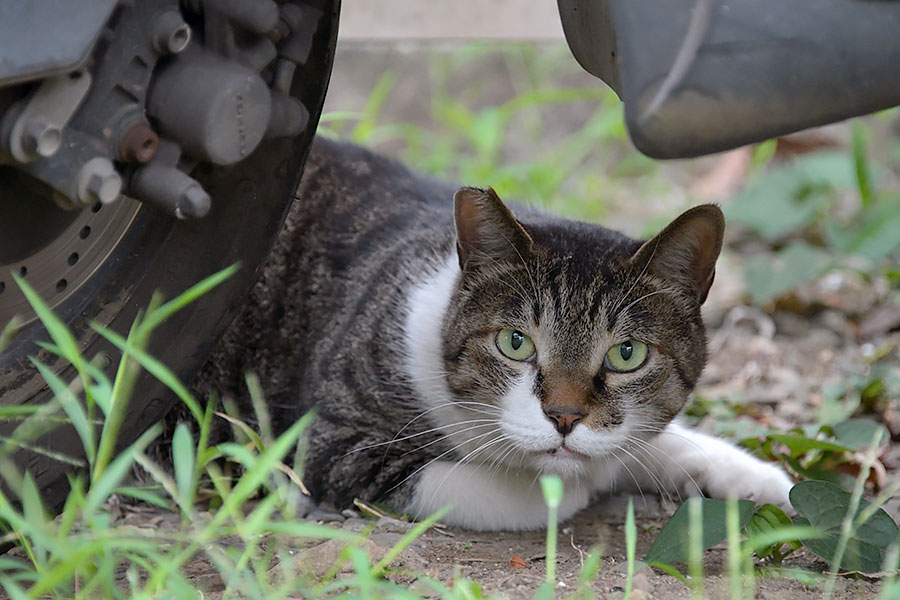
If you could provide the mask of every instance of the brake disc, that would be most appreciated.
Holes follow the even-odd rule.
[[[56,309],[80,290],[106,261],[132,223],[141,206],[137,203],[122,202],[105,206],[98,202],[91,209],[74,211],[60,207],[29,182],[26,176],[8,167],[0,167],[0,299],[0,323],[5,324],[17,315],[21,325],[29,325],[37,318],[20,289],[13,282],[10,274],[15,273],[27,280],[52,309]]]

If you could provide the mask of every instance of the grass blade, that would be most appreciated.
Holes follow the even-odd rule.
[[[176,485],[179,498],[179,504],[188,509],[193,505],[195,488],[194,484],[195,480],[194,474],[196,467],[195,462],[193,442],[190,432],[185,424],[179,423],[176,428],[172,442],[172,455]]]
[[[688,555],[687,564],[693,598],[702,599],[704,595],[704,570],[702,558],[704,548],[703,537],[704,524],[703,519],[703,506],[702,499],[698,497],[692,497],[687,500],[688,510]]]
[[[86,498],[83,511],[89,520],[97,511],[102,503],[106,501],[132,467],[135,462],[136,455],[144,450],[154,438],[158,436],[162,430],[161,425],[156,424],[145,432],[133,443],[112,461],[99,479],[93,482]]]
[[[222,283],[233,275],[240,267],[239,261],[207,277],[189,288],[171,300],[152,310],[148,310],[140,326],[140,333],[147,336],[172,315]]]
[[[66,326],[51,310],[24,278],[14,273],[13,278],[59,349],[63,357],[74,365],[83,377],[83,360],[75,338]]]
[[[199,404],[187,388],[167,366],[147,353],[141,348],[115,332],[97,323],[91,323],[91,328],[120,349],[126,356],[134,359],[140,365],[170,389],[188,408],[198,422],[202,422],[203,412]]]
[[[18,315],[14,315],[10,321],[5,325],[0,333],[0,352],[2,352],[12,341],[23,321]]]
[[[88,420],[87,414],[79,401],[65,383],[45,365],[34,357],[29,357],[52,391],[54,396],[64,410],[81,441],[89,462],[93,464],[96,454],[96,449],[94,437],[94,429]]]
[[[863,209],[869,207],[872,203],[873,197],[870,168],[867,149],[867,143],[865,131],[859,123],[855,123],[852,129],[852,139],[853,155],[855,171],[860,198]]]
[[[406,533],[402,539],[389,550],[385,555],[372,569],[372,576],[379,576],[383,573],[385,568],[405,549],[417,538],[421,536],[451,509],[451,506],[444,506],[426,519],[416,524],[416,526]]]
[[[636,530],[633,502],[633,498],[629,497],[626,515],[625,526],[626,553],[627,567],[626,580],[624,596],[625,600],[630,600],[631,596],[635,566],[636,540],[637,535]]]
[[[728,569],[731,592],[731,600],[741,600],[743,596],[743,583],[744,579],[741,575],[742,562],[742,554],[740,550],[740,529],[737,499],[733,496],[727,499],[726,508],[727,547],[728,553]]]
[[[548,508],[548,525],[546,539],[546,582],[555,585],[556,581],[556,562],[558,519],[557,512],[563,496],[563,482],[558,476],[545,475],[540,477],[540,482],[544,498]]]

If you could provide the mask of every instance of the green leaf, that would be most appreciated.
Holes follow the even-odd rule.
[[[794,241],[774,255],[754,255],[745,264],[744,273],[753,302],[760,304],[779,298],[800,284],[815,279],[829,268],[831,259],[827,253],[814,247],[803,241]]]
[[[193,439],[185,423],[179,423],[173,435],[172,446],[172,453],[176,485],[181,505],[188,510],[193,503],[194,488],[194,473],[195,465]]]
[[[676,511],[659,533],[643,561],[647,563],[670,563],[684,562],[688,555],[688,533],[689,527],[688,502],[684,502]],[[701,504],[703,530],[702,535],[702,548],[707,549],[723,541],[727,536],[726,519],[726,502],[718,499],[701,498],[697,499]],[[753,514],[754,502],[746,500],[738,500],[739,527],[743,527]]]
[[[441,508],[424,520],[418,523],[397,542],[372,569],[373,574],[378,575],[382,574],[385,568],[411,544],[416,539],[422,535],[444,516],[449,512],[452,506],[448,505]]]
[[[819,460],[811,466],[807,467],[799,460],[786,455],[781,455],[780,458],[790,467],[792,471],[804,478],[814,480],[827,481],[847,490],[852,490],[855,484],[855,478],[847,474],[832,469],[819,467]]]
[[[890,436],[886,428],[880,424],[868,419],[850,419],[833,426],[834,436],[837,442],[854,450],[860,450],[869,447],[877,435],[881,443],[882,442],[889,440]]]
[[[841,534],[841,527],[848,510],[851,494],[830,482],[810,480],[797,483],[790,492],[790,501],[800,516],[793,521],[798,525],[811,525],[824,531],[825,535],[822,539],[808,540],[803,544],[813,553],[827,561],[833,559]],[[839,569],[869,573],[881,571],[889,545],[897,543],[900,530],[888,514],[879,508],[868,520],[853,531],[847,545],[842,564],[831,566],[835,570]],[[855,519],[860,511],[870,505],[862,499],[857,513],[851,516]]]
[[[389,98],[396,81],[396,73],[389,68],[383,74],[370,92],[363,110],[362,117],[351,133],[352,140],[357,143],[367,143],[376,129],[376,124],[382,108]]]
[[[744,224],[769,241],[779,240],[792,232],[799,231],[813,224],[825,211],[829,203],[829,195],[832,190],[848,190],[855,187],[856,179],[851,158],[844,153],[830,152],[819,152],[802,157],[794,162],[752,178],[745,190],[725,211],[729,221]]]
[[[500,148],[506,121],[499,109],[495,108],[487,108],[478,113],[472,127],[469,132],[472,144],[481,160],[492,164]]]
[[[777,557],[784,543],[789,542],[793,550],[800,546],[797,537],[791,535],[792,524],[791,520],[783,510],[773,504],[764,504],[755,511],[745,526],[744,533],[748,539],[747,543],[756,553],[759,558]],[[773,537],[777,538],[773,541],[768,541]]]
[[[29,595],[16,584],[14,582],[10,577],[0,577],[0,585],[6,592],[11,600],[29,600]]]
[[[851,451],[852,448],[823,440],[816,439],[797,434],[791,434],[769,433],[767,438],[787,446],[794,458],[801,456],[812,450],[819,450],[841,452]]]

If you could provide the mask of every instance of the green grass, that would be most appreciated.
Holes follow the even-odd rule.
[[[26,561],[0,557],[0,586],[12,598],[198,598],[198,590],[184,568],[200,555],[213,564],[225,586],[224,597],[283,598],[299,593],[311,598],[343,590],[398,596],[404,591],[383,578],[392,560],[441,516],[440,512],[420,524],[374,564],[357,549],[361,536],[295,518],[300,488],[283,470],[283,461],[313,417],[309,414],[276,438],[255,436],[256,443],[207,445],[214,404],[211,398],[205,409],[163,364],[144,353],[153,329],[167,317],[229,277],[236,266],[209,277],[166,304],[157,296],[124,338],[97,325],[92,326],[122,350],[122,358],[112,380],[80,354],[75,338],[22,279],[16,280],[54,340],[45,347],[77,368],[76,384],[62,381],[34,358],[56,396],[45,408],[23,412],[17,407],[0,407],[0,417],[26,415],[0,453],[3,477],[12,497],[0,491],[0,525],[5,539],[20,546]],[[79,434],[85,449],[85,475],[72,475],[71,488],[60,516],[50,515],[30,474],[19,472],[10,455],[47,429],[33,426],[36,421],[61,411]],[[127,417],[137,375],[142,367],[164,382],[182,399],[196,420],[197,439],[183,423],[176,428],[172,441],[174,474],[170,474],[144,452],[162,428],[154,426],[118,454],[114,454],[120,426]],[[274,564],[291,565],[291,548],[331,539],[349,543],[339,562],[350,561],[355,576],[338,581],[318,580],[284,566],[276,578],[269,574]],[[141,530],[112,522],[109,502],[114,494],[131,497],[180,513],[181,525],[173,531]],[[124,487],[121,481],[139,464],[155,483],[140,487]],[[222,460],[241,464],[240,477],[226,478],[221,468]],[[200,495],[213,498],[207,501],[215,510],[203,511],[196,501]],[[259,386],[250,378],[249,391],[258,396]],[[102,414],[90,414],[95,406]]]
[[[299,485],[280,468],[313,416],[307,415],[278,437],[250,430],[245,445],[233,442],[207,447],[214,403],[211,398],[204,409],[163,365],[143,353],[154,327],[166,316],[213,288],[233,271],[227,270],[209,277],[167,304],[157,297],[135,323],[124,340],[97,326],[124,351],[113,381],[78,352],[76,340],[21,279],[19,283],[50,333],[53,343],[45,346],[77,367],[76,386],[60,381],[46,367],[43,371],[57,396],[46,411],[63,411],[84,442],[88,477],[72,476],[72,489],[58,518],[49,514],[29,473],[18,473],[8,454],[18,442],[28,442],[35,433],[29,422],[45,412],[32,411],[19,426],[1,457],[5,482],[15,493],[15,500],[0,493],[0,517],[7,540],[20,545],[26,561],[0,558],[0,584],[12,598],[196,598],[198,591],[185,568],[200,555],[213,565],[225,586],[224,597],[265,598],[340,596],[353,598],[418,597],[391,580],[391,562],[441,517],[443,511],[418,524],[379,560],[375,561],[360,548],[363,536],[296,519]],[[703,550],[725,539],[727,543],[727,566],[733,599],[752,597],[758,567],[778,563],[791,552],[773,552],[784,544],[827,543],[807,548],[829,561],[831,574],[822,579],[823,595],[830,598],[848,550],[854,551],[854,570],[887,572],[892,587],[897,561],[897,527],[878,507],[900,489],[894,485],[869,504],[861,499],[884,432],[882,427],[857,426],[838,429],[838,441],[847,444],[871,432],[871,437],[852,448],[863,450],[866,458],[849,494],[830,482],[810,481],[798,484],[790,497],[800,516],[792,521],[769,505],[753,511],[752,503],[692,499],[664,527],[644,561],[636,561],[636,532],[633,505],[629,502],[625,525],[627,571],[623,583],[628,598],[636,570],[651,565],[680,578],[698,598],[704,596]],[[144,452],[161,427],[155,426],[117,455],[101,462],[101,448],[111,445],[128,408],[138,370],[130,366],[133,362],[169,384],[197,417],[197,437],[183,424],[176,427],[173,438],[173,474],[166,472]],[[171,531],[142,531],[112,522],[109,501],[117,493],[171,509],[182,517],[179,527]],[[557,509],[563,499],[561,480],[547,476],[540,481],[548,507],[545,584],[536,590],[536,597],[551,598],[556,593]],[[320,579],[294,568],[291,550],[325,540],[340,540],[347,544],[337,563]],[[459,577],[451,588],[432,581],[436,593],[445,598],[469,598],[481,595],[479,584]],[[599,570],[598,554],[592,552],[582,569],[578,594],[590,598],[590,582]],[[140,464],[155,482],[150,486],[125,488],[120,483],[135,464]],[[222,460],[240,464],[242,473],[236,478],[223,477]],[[837,451],[842,447],[832,442],[817,444],[810,437],[805,449]],[[804,484],[834,487],[832,500],[822,490],[801,494]],[[251,376],[247,381],[256,406],[263,407],[258,384]],[[196,498],[213,494],[209,512],[201,510]],[[88,416],[91,403],[103,412],[95,419]],[[876,549],[863,559],[878,561],[874,567],[855,556]],[[337,578],[343,564],[351,566],[351,574]],[[687,576],[680,574],[677,564],[687,562]],[[837,522],[818,515],[842,515]]]

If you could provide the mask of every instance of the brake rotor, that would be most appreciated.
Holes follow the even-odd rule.
[[[37,317],[11,276],[14,272],[25,279],[51,309],[55,309],[67,301],[87,284],[119,243],[142,206],[135,202],[119,202],[109,205],[95,204],[91,209],[71,210],[54,203],[52,196],[22,174],[9,167],[0,167],[0,251],[0,327],[17,316],[21,325],[31,324]]]

